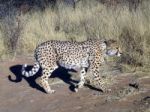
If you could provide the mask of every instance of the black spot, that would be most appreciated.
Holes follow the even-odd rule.
[[[128,85],[136,89],[139,89],[139,84],[137,83],[131,83]]]

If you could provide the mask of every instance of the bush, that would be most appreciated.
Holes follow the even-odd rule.
[[[82,0],[77,3],[75,9],[74,9],[63,4],[57,4],[57,8],[53,10],[51,8],[47,8],[44,10],[32,10],[24,14],[19,13],[20,15],[18,16],[18,10],[12,7],[11,13],[7,16],[0,22],[1,26],[1,34],[3,38],[1,42],[3,47],[0,48],[7,49],[7,53],[11,52],[19,54],[28,54],[33,53],[36,46],[40,43],[44,41],[53,39],[58,40],[71,40],[82,41],[88,38],[117,39],[122,47],[124,54],[119,61],[120,62],[125,65],[130,65],[137,69],[138,67],[141,70],[149,70],[147,69],[150,65],[150,37],[149,39],[150,33],[150,2],[145,0],[136,7],[136,10],[131,10],[127,4],[120,4],[113,7],[108,7],[100,2],[96,0]],[[4,55],[4,50],[0,50],[0,56]],[[14,9],[14,13],[12,12]]]

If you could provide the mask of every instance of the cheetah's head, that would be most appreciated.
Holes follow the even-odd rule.
[[[120,57],[122,53],[122,52],[116,40],[115,40],[109,39],[111,40],[104,41],[104,42],[106,46],[106,55],[111,56],[116,56]]]

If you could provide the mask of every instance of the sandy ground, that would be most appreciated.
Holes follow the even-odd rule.
[[[115,82],[110,87],[112,91],[105,93],[91,89],[87,87],[81,89],[76,93],[72,91],[72,85],[71,80],[69,75],[64,78],[68,80],[63,80],[62,75],[67,74],[67,71],[60,71],[58,78],[54,78],[50,81],[52,84],[52,88],[56,90],[56,93],[52,94],[47,94],[36,84],[35,79],[38,77],[36,76],[29,78],[22,77],[20,73],[22,63],[27,63],[31,64],[33,63],[32,59],[18,58],[13,61],[1,62],[0,65],[0,77],[1,75],[0,82],[0,112],[150,112],[150,74],[138,73],[120,73],[114,76]]]

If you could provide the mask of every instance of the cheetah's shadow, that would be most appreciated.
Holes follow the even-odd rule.
[[[24,79],[28,82],[29,86],[43,92],[45,92],[43,88],[38,85],[35,80],[39,77],[40,77],[42,73],[42,69],[41,69],[33,76],[27,78],[27,77],[21,75],[21,73],[22,65],[15,65],[10,67],[10,71],[15,75],[16,79],[13,79],[10,74],[8,77],[9,81],[17,83],[22,81],[22,79]],[[69,89],[72,91],[74,91],[74,83],[76,83],[79,81],[76,81],[72,79],[71,80],[71,75],[67,72],[71,70],[68,70],[62,67],[59,67],[58,69],[53,72],[50,78],[54,78],[56,77],[62,80],[69,85]],[[30,69],[34,66],[28,66],[26,70],[29,71],[27,70],[32,70]],[[73,72],[75,72],[74,70]]]

